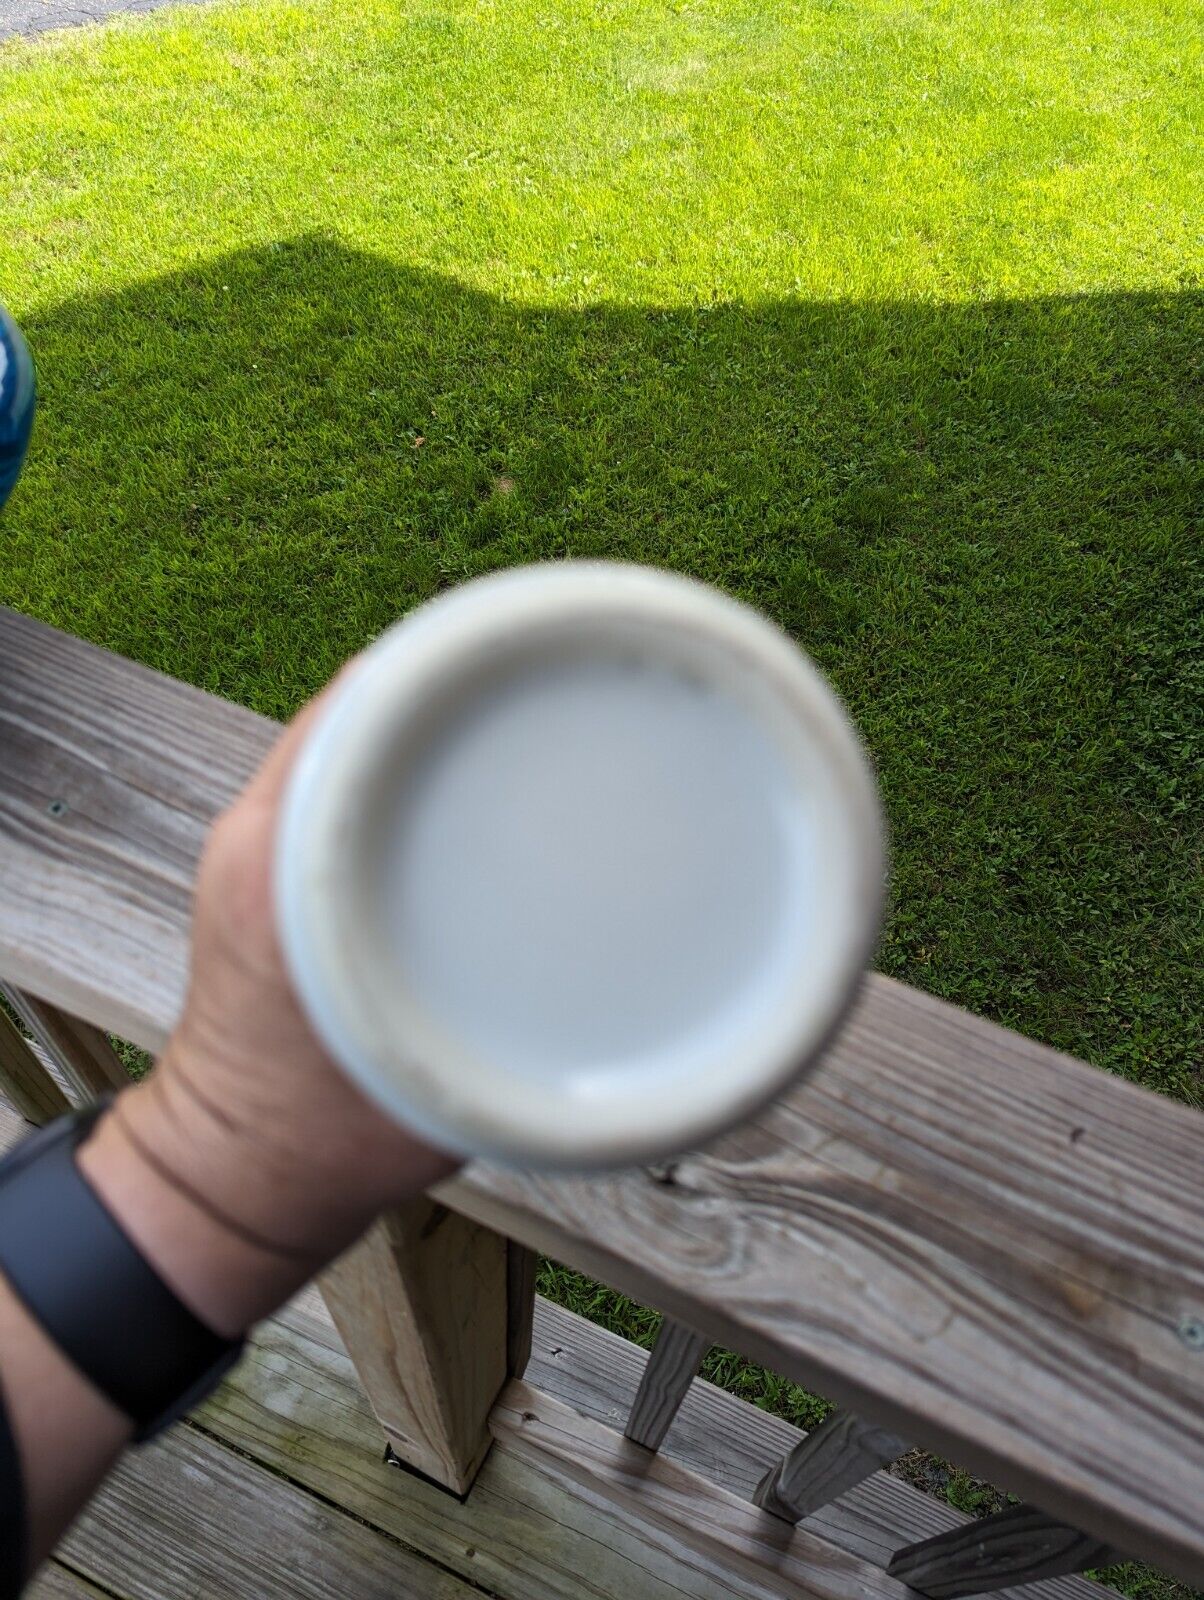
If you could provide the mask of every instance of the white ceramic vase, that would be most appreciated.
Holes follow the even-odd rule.
[[[525,1165],[582,1169],[649,1161],[704,1142],[764,1104],[811,1064],[849,1005],[878,935],[885,865],[879,804],[864,753],[833,691],[795,644],[759,614],[698,583],[645,568],[598,563],[560,563],[517,569],[470,583],[427,605],[385,633],[358,661],[303,749],[286,794],[275,863],[278,918],[287,963],[307,1014],[333,1056],[380,1106],[447,1150]]]

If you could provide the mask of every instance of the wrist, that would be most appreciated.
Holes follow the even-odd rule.
[[[221,1184],[216,1184],[216,1210],[211,1207],[203,1189],[195,1191],[188,1163],[178,1161],[175,1142],[162,1137],[163,1127],[150,1081],[122,1093],[78,1152],[77,1164],[127,1236],[165,1283],[200,1320],[222,1337],[235,1338],[286,1300],[323,1265],[323,1256],[281,1251],[248,1235],[221,1214]],[[216,1162],[201,1160],[202,1182],[214,1182]]]
[[[154,1121],[154,1152],[171,1164],[171,1173],[240,1231],[280,1252],[326,1262],[347,1247],[390,1199],[399,1165],[374,1156],[382,1117],[356,1097],[341,1078],[307,1070],[300,1044],[273,1026],[271,1038],[250,1049],[241,1038],[231,1043],[224,1025],[215,1026],[207,1008],[187,1009],[147,1085],[146,1118]]]

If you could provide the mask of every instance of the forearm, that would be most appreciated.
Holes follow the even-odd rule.
[[[251,785],[212,830],[198,873],[190,987],[180,1024],[150,1078],[121,1094],[78,1152],[78,1167],[145,1262],[209,1333],[234,1341],[351,1243],[381,1209],[428,1187],[454,1171],[454,1162],[381,1114],[326,1057],[292,991],[278,945],[272,908],[271,869],[281,788],[315,705],[292,724]],[[57,1351],[0,1277],[0,1378],[23,1467],[34,1562],[45,1556],[134,1431],[130,1422]]]
[[[205,1131],[194,1117],[168,1137],[163,1107],[163,1086],[158,1074],[122,1094],[79,1153],[79,1167],[137,1249],[185,1305],[205,1324],[223,1337],[236,1338],[281,1304],[317,1271],[326,1258],[320,1249],[273,1248],[274,1233],[260,1238],[239,1225],[247,1179],[236,1170],[237,1152],[211,1157]],[[218,1129],[212,1137],[219,1145],[223,1137]]]
[[[59,1352],[0,1277],[0,1385],[21,1463],[27,1523],[28,1557],[31,1567],[44,1558],[100,1481],[131,1434],[132,1426]]]
[[[104,1115],[76,1158],[81,1171],[128,1237],[161,1278],[203,1323],[223,1337],[236,1338],[289,1297],[321,1264],[321,1255],[277,1251],[248,1239],[220,1219],[205,1200],[188,1192],[193,1178],[174,1151],[167,1160],[181,1169],[182,1187],[148,1151],[163,1144],[161,1089],[149,1082],[124,1092],[114,1109]],[[100,1482],[133,1432],[132,1422],[90,1383],[58,1349],[0,1276],[0,1383],[21,1462],[31,1566],[43,1559]],[[215,1204],[237,1213],[238,1195],[223,1195],[216,1174],[195,1180],[216,1182]],[[206,1160],[198,1143],[194,1156],[204,1174]]]

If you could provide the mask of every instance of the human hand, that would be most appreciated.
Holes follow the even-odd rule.
[[[386,1117],[331,1061],[311,1031],[289,982],[276,934],[271,879],[277,815],[289,770],[324,698],[319,696],[291,724],[249,786],[214,826],[204,850],[197,881],[189,987],[183,1013],[162,1058],[146,1082],[123,1094],[83,1151],[80,1162],[111,1200],[116,1184],[125,1223],[153,1256],[145,1230],[160,1233],[147,1212],[173,1216],[175,1235],[209,1219],[221,1262],[217,1295],[208,1281],[191,1291],[195,1308],[213,1324],[242,1325],[265,1312],[351,1242],[381,1209],[417,1193],[451,1172],[456,1163]],[[256,1283],[230,1284],[247,1272]]]

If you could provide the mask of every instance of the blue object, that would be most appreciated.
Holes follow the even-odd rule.
[[[15,483],[25,456],[32,426],[35,404],[35,379],[33,362],[27,345],[18,327],[4,308],[0,305],[0,508],[4,505]]]

